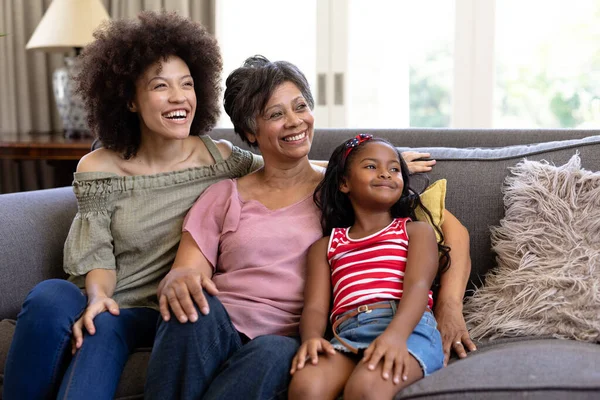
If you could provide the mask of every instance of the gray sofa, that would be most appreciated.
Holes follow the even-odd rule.
[[[430,176],[432,181],[443,177],[448,179],[447,206],[470,230],[472,267],[470,290],[483,282],[487,271],[494,266],[494,256],[490,250],[489,226],[498,224],[503,215],[504,207],[500,189],[510,167],[524,157],[534,160],[544,159],[559,164],[565,163],[577,150],[581,154],[583,168],[600,171],[600,135],[600,131],[566,130],[516,130],[510,131],[431,129],[366,130],[341,129],[317,129],[310,155],[312,159],[327,159],[336,145],[357,133],[365,132],[384,137],[399,147],[429,149],[438,162]],[[398,395],[397,399],[427,398],[432,399],[485,399],[516,398],[539,399],[600,399],[600,345],[546,338],[520,338],[479,344],[479,350],[464,360],[455,361],[445,368],[411,386]],[[76,209],[75,197],[69,187],[55,189],[0,195],[0,385],[3,378],[4,364],[14,329],[14,320],[27,293],[37,282],[54,277],[62,277],[62,247]],[[116,398],[125,399],[141,398],[149,349],[140,349],[129,358]],[[211,135],[215,138],[225,138],[244,147],[231,130],[216,129]],[[464,150],[471,147],[491,148],[475,150]]]

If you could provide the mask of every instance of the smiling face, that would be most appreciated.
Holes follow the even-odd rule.
[[[307,156],[311,146],[314,132],[314,118],[306,100],[296,85],[290,82],[284,82],[274,90],[262,113],[256,117],[257,127],[257,134],[247,133],[248,141],[257,143],[260,150],[265,160],[272,158],[287,160],[296,160]]]
[[[166,139],[182,139],[188,137],[193,118],[196,110],[196,97],[194,89],[194,82],[187,65],[180,57],[172,56],[166,60],[162,60],[148,67],[136,83],[136,92],[130,110],[139,114],[142,135],[156,135]]]
[[[402,176],[400,159],[397,150],[384,142],[364,142],[359,148],[352,150],[355,154],[350,153],[350,163],[347,168],[347,175],[340,186],[340,190],[348,195],[352,203],[368,207],[389,208],[399,200],[402,194],[404,183]]]

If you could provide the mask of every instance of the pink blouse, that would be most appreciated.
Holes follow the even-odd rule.
[[[322,237],[318,209],[310,195],[296,203],[277,210],[270,210],[256,200],[245,201],[239,197],[236,180],[224,180],[211,186],[203,193],[187,215],[182,229],[190,233],[207,259],[214,267],[213,280],[219,290],[218,297],[226,309],[236,329],[250,338],[268,334],[291,336],[298,335],[299,322],[303,306],[303,294],[306,271],[306,255],[311,244]]]

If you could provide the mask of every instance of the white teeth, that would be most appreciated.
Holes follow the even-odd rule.
[[[185,118],[187,115],[187,114],[186,110],[176,110],[163,115],[167,118],[172,118],[181,117]]]
[[[302,133],[291,137],[287,137],[282,140],[286,141],[294,141],[299,140],[305,137],[305,133]]]

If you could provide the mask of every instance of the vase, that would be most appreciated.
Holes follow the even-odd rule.
[[[94,137],[87,125],[87,115],[81,97],[75,93],[75,82],[73,78],[76,66],[76,61],[75,57],[65,57],[65,66],[56,69],[53,74],[53,91],[66,138],[71,138]]]

